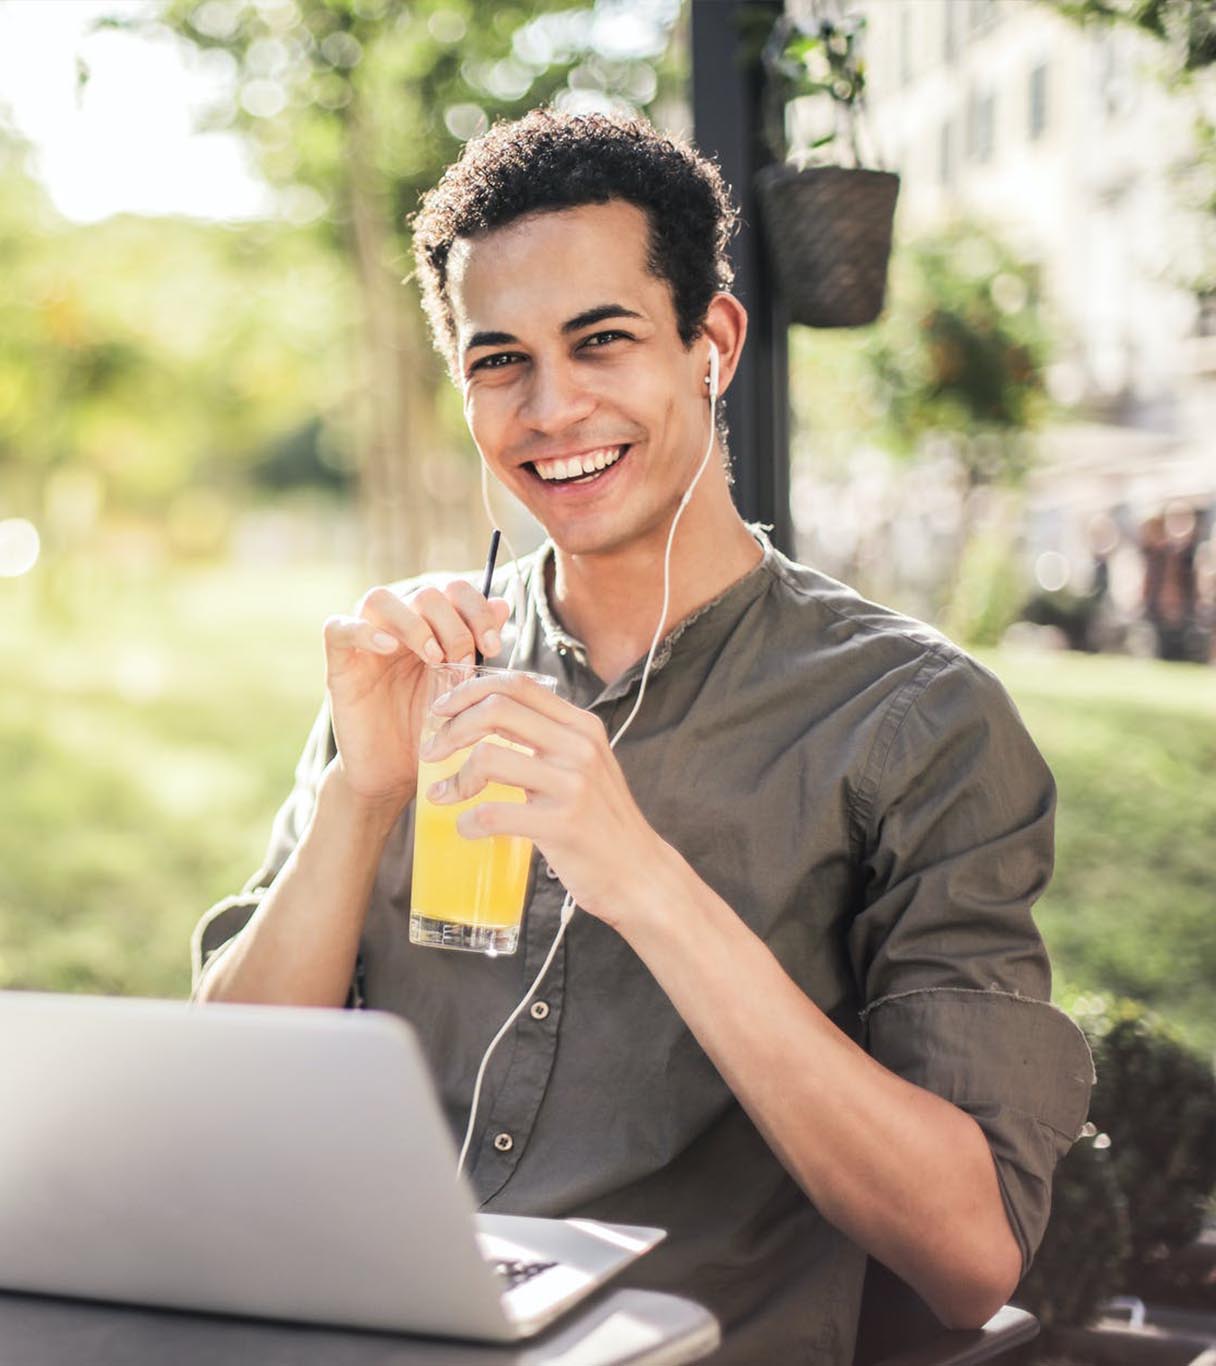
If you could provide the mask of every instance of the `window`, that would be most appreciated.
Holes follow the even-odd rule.
[[[1032,69],[1029,80],[1028,132],[1030,141],[1038,141],[1046,131],[1048,112],[1048,70],[1045,63],[1041,63]]]
[[[948,121],[942,125],[939,136],[938,163],[938,174],[939,182],[944,188],[953,185],[955,171],[954,160],[954,130],[952,122]]]
[[[965,112],[965,153],[968,159],[984,163],[992,160],[995,136],[995,95],[991,92],[978,94],[972,90],[967,97]]]
[[[992,160],[995,145],[996,101],[995,94],[990,92],[978,100],[977,115],[976,157],[982,164]]]
[[[958,0],[945,0],[943,8],[943,60],[951,66],[957,59],[959,46],[958,27]]]
[[[970,19],[970,29],[973,36],[981,34],[995,25],[999,18],[996,0],[971,0]]]

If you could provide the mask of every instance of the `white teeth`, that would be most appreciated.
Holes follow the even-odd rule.
[[[601,448],[584,454],[537,463],[534,467],[541,478],[550,481],[572,479],[597,472],[614,464],[624,451],[622,447],[613,448]]]

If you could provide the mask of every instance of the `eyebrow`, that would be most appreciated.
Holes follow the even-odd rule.
[[[643,320],[643,315],[620,304],[608,303],[584,311],[562,324],[561,333],[568,335],[611,318],[629,318]],[[465,345],[466,351],[481,347],[517,344],[519,339],[510,333],[499,331],[480,331],[473,334]]]

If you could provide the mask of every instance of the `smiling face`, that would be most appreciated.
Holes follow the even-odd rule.
[[[708,342],[698,338],[687,350],[679,338],[670,287],[647,267],[648,223],[643,211],[621,200],[526,216],[498,230],[457,241],[449,260],[448,288],[457,334],[467,422],[491,471],[526,505],[565,553],[587,555],[613,553],[663,534],[705,451],[710,431],[706,384]],[[725,479],[720,462],[713,459],[702,481]]]

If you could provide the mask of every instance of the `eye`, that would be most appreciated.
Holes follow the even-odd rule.
[[[525,358],[519,353],[503,352],[494,353],[479,359],[469,367],[469,374],[481,370],[494,370],[504,368]]]
[[[632,334],[618,330],[605,330],[591,335],[583,340],[580,344],[580,349],[587,348],[598,349],[618,340],[633,340]]]

